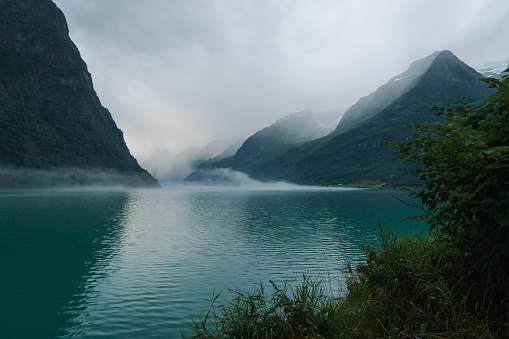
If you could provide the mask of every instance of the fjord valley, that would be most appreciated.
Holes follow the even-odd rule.
[[[137,186],[158,186],[157,181],[140,166],[130,153],[125,143],[122,132],[116,125],[109,111],[102,106],[93,86],[91,76],[78,50],[69,37],[68,27],[64,15],[52,1],[21,1],[7,0],[0,3],[0,66],[0,187],[18,187],[121,184]]]
[[[196,167],[197,171],[191,173],[185,178],[185,182],[224,182],[232,181],[227,176],[223,175],[224,171],[208,171],[207,168],[227,168],[237,171],[244,172],[250,175],[254,172],[263,170],[269,164],[277,159],[291,148],[323,137],[330,134],[336,127],[340,120],[341,114],[338,110],[319,112],[304,111],[297,112],[286,115],[271,125],[255,133],[239,145],[234,153],[229,156],[224,156],[209,159]]]
[[[337,7],[330,2],[253,2],[0,0],[0,338],[106,337],[121,338],[434,338],[508,338],[509,183],[509,78],[506,58],[476,70],[445,48],[452,46],[465,61],[493,56],[483,49],[495,40],[493,31],[477,25],[468,40],[441,40],[431,34],[440,21],[430,27],[423,8],[364,2]],[[388,23],[375,24],[380,16],[397,26],[407,16],[404,32],[420,21],[433,39],[415,37],[392,48],[378,35]],[[491,3],[489,10],[477,3],[474,15],[506,27],[509,6]],[[450,22],[476,22],[447,9],[443,0],[438,6]],[[375,70],[407,65],[418,56],[402,74],[378,76]],[[369,28],[370,34],[358,46],[351,37]],[[487,36],[480,49],[471,52],[476,36]],[[370,82],[366,95],[358,100],[360,82]],[[198,140],[206,146],[191,146]]]

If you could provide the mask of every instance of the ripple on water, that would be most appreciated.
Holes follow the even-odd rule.
[[[399,226],[398,220],[415,213],[407,206],[386,194],[355,191],[267,191],[163,189],[108,193],[86,192],[14,197],[0,198],[0,249],[2,253],[0,265],[0,297],[11,304],[18,298],[26,303],[17,312],[5,304],[0,307],[2,317],[13,325],[8,329],[12,337],[56,336],[119,337],[180,337],[180,329],[207,306],[214,291],[228,297],[228,290],[252,291],[260,282],[267,285],[270,278],[280,287],[287,280],[299,280],[304,272],[324,279],[329,290],[336,293],[345,281],[341,271],[345,258],[354,264],[360,259],[360,242],[376,239],[379,219],[399,230],[411,229],[417,226]],[[33,328],[33,332],[20,330],[28,318]]]

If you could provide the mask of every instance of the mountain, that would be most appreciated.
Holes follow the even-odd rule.
[[[345,132],[365,120],[384,109],[396,99],[415,85],[421,77],[427,70],[440,52],[437,51],[427,57],[413,62],[405,72],[393,77],[385,84],[381,86],[374,92],[361,98],[345,112],[341,120],[333,133],[336,135]]]
[[[407,139],[412,131],[403,124],[408,123],[420,123],[437,121],[436,114],[428,109],[434,106],[443,106],[455,103],[463,97],[470,99],[472,104],[481,103],[492,90],[479,79],[483,77],[448,51],[442,51],[436,55],[428,69],[411,88],[380,112],[345,133],[329,138],[324,138],[291,150],[269,164],[263,173],[248,173],[255,177],[274,180],[285,180],[303,184],[326,185],[358,183],[366,180],[382,182],[398,185],[408,184],[405,177],[395,173],[395,169],[404,165],[391,153],[395,150],[384,144],[390,141]]]
[[[191,147],[175,155],[165,149],[155,151],[149,158],[141,161],[140,162],[146,169],[162,183],[171,184],[178,183],[194,171],[201,163],[209,161],[216,162],[226,157],[231,156],[239,149],[242,143],[242,139],[238,138],[212,141],[203,147]]]
[[[483,76],[461,61],[449,51],[442,51],[434,54],[413,65],[420,65],[424,72],[417,76],[409,76],[408,85],[400,87],[401,95],[393,100],[388,96],[385,102],[392,100],[386,107],[378,111],[374,108],[373,115],[355,119],[354,123],[338,133],[337,130],[327,136],[289,149],[283,153],[266,160],[258,159],[264,163],[260,167],[257,162],[245,161],[242,167],[232,168],[244,172],[254,179],[263,180],[279,180],[308,185],[332,185],[358,183],[364,181],[383,182],[395,185],[408,185],[407,179],[394,171],[404,164],[391,153],[395,150],[384,144],[390,141],[403,140],[411,135],[411,130],[403,124],[408,123],[420,123],[437,121],[436,114],[428,109],[434,106],[443,106],[455,103],[463,97],[470,99],[472,104],[481,103],[492,90],[480,80]],[[197,178],[207,176],[204,168]],[[413,70],[406,75],[416,74]],[[401,76],[391,79],[392,83]],[[240,156],[238,151],[234,158]],[[376,98],[379,94],[370,96]]]
[[[288,114],[271,125],[262,129],[251,136],[247,139],[233,156],[222,159],[218,161],[208,161],[200,165],[197,171],[185,180],[188,181],[200,181],[205,178],[200,175],[206,173],[207,169],[216,168],[230,168],[236,171],[249,171],[257,169],[260,170],[269,162],[273,159],[283,154],[292,147],[311,141],[329,134],[335,127],[338,124],[341,113],[335,110],[314,113],[308,110]]]
[[[314,113],[314,112],[308,110],[289,114],[280,119],[270,126],[259,132],[265,131],[265,134],[276,134],[278,130],[282,134],[288,139],[288,143],[296,144],[309,141],[314,140],[327,135],[334,130],[340,120],[341,112],[334,110]]]
[[[338,122],[340,114],[338,111],[321,112],[316,114],[310,111],[303,111],[289,114],[278,120],[268,127],[262,129],[247,139],[233,157],[225,160],[234,170],[244,170],[245,166],[263,167],[265,163],[287,151],[291,147],[311,141],[330,133]]]
[[[71,40],[64,15],[51,0],[1,0],[0,5],[0,89],[0,160],[1,176],[0,185],[16,187],[23,186],[39,186],[101,184],[109,183],[142,186],[158,186],[157,181],[137,163],[126,146],[122,132],[116,125],[109,111],[102,106],[94,90],[91,76],[78,50]]]

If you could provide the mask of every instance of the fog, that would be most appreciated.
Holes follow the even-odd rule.
[[[11,190],[17,191],[27,189],[31,192],[48,192],[49,188],[52,192],[73,191],[83,192],[92,191],[129,191],[139,188],[146,188],[146,182],[137,175],[126,175],[113,171],[90,170],[75,168],[63,168],[56,170],[42,170],[8,167],[0,167],[0,189],[2,194],[6,194]],[[229,190],[233,189],[246,190],[298,190],[333,189],[350,190],[350,188],[334,188],[306,186],[285,182],[263,182],[252,179],[245,173],[228,169],[212,169],[207,171],[203,181],[193,182],[162,182],[163,187],[170,189],[199,190]],[[37,188],[41,191],[33,191]]]
[[[414,61],[439,50],[448,49],[468,64],[477,68],[494,61],[507,60],[509,56],[509,2],[497,0],[364,1],[294,0],[226,1],[148,0],[54,0],[66,16],[72,38],[89,68],[99,97],[124,133],[129,148],[137,158],[147,157],[156,149],[166,149],[174,153],[215,140],[236,137],[245,138],[289,113],[304,110],[321,111],[337,109],[344,111],[361,97],[370,93],[393,76],[402,72]]]
[[[149,158],[143,159],[138,159],[140,165],[148,171],[163,184],[175,184],[179,183],[195,170],[199,165],[208,160],[218,160],[235,154],[242,144],[243,140],[239,138],[232,138],[234,139],[216,140],[202,147],[191,147],[177,154],[174,154],[166,149],[156,150]]]
[[[204,171],[203,176],[203,180],[189,183],[184,182],[179,185],[179,187],[204,189],[217,188],[237,188],[245,190],[311,190],[318,189],[322,190],[327,189],[335,190],[339,189],[344,190],[354,190],[357,188],[331,188],[325,187],[300,185],[292,183],[280,181],[276,181],[262,182],[251,178],[245,173],[227,168],[222,168],[218,169],[209,169]]]
[[[70,188],[87,187],[93,189],[102,189],[106,188],[113,189],[124,189],[136,187],[147,187],[147,180],[146,176],[135,174],[124,174],[111,170],[68,168],[62,168],[51,170],[28,169],[24,168],[8,167],[0,167],[0,188],[5,189],[45,188]]]

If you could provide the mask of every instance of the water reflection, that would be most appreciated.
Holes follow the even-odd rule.
[[[405,233],[416,228],[416,223],[401,223],[400,219],[417,213],[410,207],[405,205],[392,195],[399,195],[395,193],[353,190],[349,191],[326,191],[304,190],[302,191],[268,191],[206,192],[192,195],[189,200],[189,211],[199,220],[202,234],[201,241],[208,241],[202,246],[208,250],[213,249],[213,258],[219,258],[223,265],[216,264],[203,252],[203,259],[209,266],[226,273],[225,276],[237,278],[237,282],[231,280],[230,285],[245,290],[247,285],[239,285],[238,281],[250,280],[251,284],[258,284],[260,280],[266,283],[269,279],[281,282],[307,271],[311,274],[324,275],[328,276],[337,269],[342,269],[346,260],[354,266],[362,258],[360,248],[361,243],[377,242],[378,220],[387,227],[394,227],[396,233]],[[344,276],[337,272],[334,277],[336,287],[342,284]],[[407,198],[403,193],[400,198]],[[223,282],[217,282],[224,286]]]
[[[103,265],[113,258],[124,233],[122,217],[129,200],[129,194],[124,192],[81,192],[38,191],[34,192],[14,192],[0,194],[0,301],[0,337],[53,337],[67,334],[61,331],[72,323],[76,313],[84,307],[83,296],[89,283],[90,273],[97,265]],[[74,308],[74,313],[65,311]]]
[[[333,274],[341,258],[349,257],[353,261],[358,258],[360,242],[375,239],[379,217],[385,225],[393,225],[398,232],[414,229],[416,225],[398,223],[400,219],[416,213],[386,192],[294,190],[290,191],[202,190],[172,188],[126,192],[67,192],[25,195],[21,194],[0,194],[0,322],[0,337],[108,336],[113,337],[179,337],[181,328],[204,309],[212,292],[224,292],[228,289],[252,290],[253,286],[273,280],[279,284],[304,272]]]

